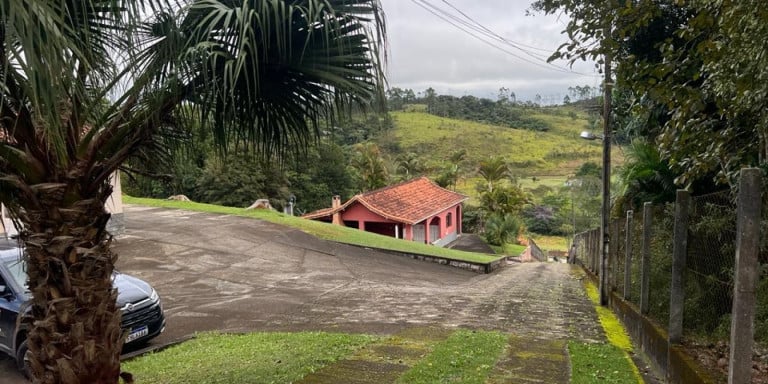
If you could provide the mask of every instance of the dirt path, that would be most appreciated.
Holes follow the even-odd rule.
[[[127,235],[116,242],[120,269],[151,282],[162,297],[167,318],[167,330],[153,344],[168,343],[204,330],[245,331],[270,330],[328,330],[383,334],[394,334],[412,327],[475,328],[503,331],[524,338],[523,346],[540,341],[591,340],[604,340],[593,306],[585,296],[580,279],[570,265],[550,263],[512,264],[496,273],[483,275],[339,244],[322,241],[298,231],[251,219],[147,207],[129,206],[126,211]]]

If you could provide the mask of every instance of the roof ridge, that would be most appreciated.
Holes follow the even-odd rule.
[[[373,190],[361,193],[354,196],[368,196],[376,193],[381,192],[399,187],[415,182],[421,179],[425,179],[431,183],[431,181],[428,177],[424,176],[418,176],[420,177],[415,177],[408,180],[402,181],[398,183],[390,185]]]

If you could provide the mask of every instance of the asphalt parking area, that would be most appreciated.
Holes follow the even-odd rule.
[[[202,331],[217,330],[232,332],[276,330],[322,330],[385,334],[395,333],[411,326],[430,326],[493,329],[541,340],[604,340],[603,334],[592,305],[585,296],[580,279],[570,265],[547,263],[513,264],[492,274],[482,275],[449,267],[381,253],[372,250],[319,240],[300,231],[253,219],[160,208],[128,206],[126,210],[127,234],[115,241],[115,250],[119,253],[118,269],[151,282],[160,294],[167,319],[167,330],[151,344],[158,345],[178,341]],[[0,375],[4,375],[3,369],[7,362],[0,361]]]

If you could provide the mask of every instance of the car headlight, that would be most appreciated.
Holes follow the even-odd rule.
[[[154,289],[152,289],[150,296],[150,300],[154,302],[158,300],[159,298],[159,296],[156,290]]]

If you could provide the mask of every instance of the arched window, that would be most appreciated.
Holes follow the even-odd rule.
[[[451,227],[452,225],[452,214],[453,213],[449,212],[446,217],[446,227]]]

